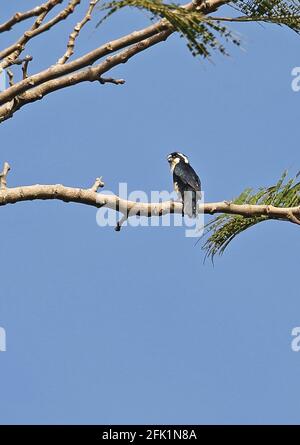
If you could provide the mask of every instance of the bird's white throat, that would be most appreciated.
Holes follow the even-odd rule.
[[[180,162],[180,158],[177,157],[177,158],[172,159],[170,163],[170,168],[172,172],[173,172],[176,165]]]

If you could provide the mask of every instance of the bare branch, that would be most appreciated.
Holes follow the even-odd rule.
[[[11,88],[14,84],[14,76],[13,72],[9,69],[7,69],[7,72],[9,85]]]
[[[8,21],[2,24],[0,24],[0,33],[7,31],[8,31],[16,24],[23,21],[35,16],[38,16],[44,12],[45,12],[51,9],[55,6],[63,2],[63,0],[48,0],[47,2],[30,10],[23,12],[18,12],[13,15]]]
[[[99,81],[101,84],[110,83],[117,85],[124,84],[125,82],[125,80],[123,79],[115,79],[110,77],[108,78],[99,77]]]
[[[199,10],[200,8],[202,12],[203,11],[204,14],[206,14],[214,12],[222,6],[226,4],[230,3],[231,0],[209,0],[205,1],[205,0],[195,9]]]
[[[122,79],[117,80],[110,77],[104,79],[102,75],[114,67],[125,62],[140,52],[167,39],[175,30],[173,26],[166,19],[162,19],[155,24],[107,43],[82,56],[69,63],[58,63],[39,73],[27,77],[11,86],[4,91],[0,93],[0,123],[12,117],[15,112],[27,104],[41,99],[46,95],[54,91],[86,81],[100,81],[119,84],[124,83]],[[196,9],[207,14],[213,11],[220,5],[230,1],[210,0],[211,1],[195,0],[182,6],[184,8],[188,10]],[[48,29],[59,20],[63,18],[60,14],[65,13],[72,4],[73,8],[81,0],[72,0],[64,10],[53,19],[29,33],[30,38]],[[91,65],[100,59],[120,50],[122,51],[110,57],[92,68]],[[7,62],[15,64],[16,58],[9,62],[9,57],[0,63],[0,70]],[[81,23],[85,23],[86,17],[85,17]],[[69,58],[68,49],[66,53]]]
[[[18,58],[24,49],[27,42],[32,38],[32,34],[39,28],[49,11],[44,11],[35,21],[29,30],[26,31],[19,40],[10,46],[1,51],[0,52],[0,60],[3,59],[0,63],[0,70],[4,69],[12,65],[17,61],[18,65]]]
[[[0,189],[2,190],[6,190],[7,186],[7,175],[10,169],[10,165],[6,162],[5,161],[2,172],[0,174]]]
[[[298,217],[297,217],[292,209],[288,212],[288,215],[287,216],[290,221],[298,225],[300,225],[300,218],[298,214]]]
[[[59,184],[55,185],[34,185],[10,188],[6,188],[6,175],[8,170],[5,170],[0,176],[2,183],[2,190],[4,187],[6,191],[0,190],[0,206],[11,204],[23,201],[38,200],[49,200],[54,199],[69,202],[79,203],[96,207],[106,207],[123,213],[126,217],[136,215],[149,217],[157,215],[163,215],[177,213],[182,214],[182,204],[179,202],[169,201],[154,203],[145,203],[129,201],[122,199],[115,195],[109,195],[96,192],[94,187],[87,189],[68,187]],[[198,210],[206,214],[214,214],[219,213],[240,215],[246,217],[256,217],[265,216],[269,219],[283,220],[287,221],[296,222],[290,217],[291,213],[296,219],[300,218],[300,207],[287,208],[262,205],[245,205],[229,204],[223,201],[220,202],[200,204]]]
[[[121,219],[117,222],[117,224],[115,228],[115,231],[119,232],[120,231],[122,226],[128,218],[128,215],[126,214],[124,214]]]
[[[102,182],[102,177],[98,178],[97,177],[93,185],[90,189],[91,190],[94,192],[97,192],[99,188],[105,187],[103,186],[105,185],[103,181]]]
[[[48,185],[35,185],[7,188],[6,181],[7,175],[10,168],[9,164],[5,161],[2,173],[0,175],[0,206],[24,201],[37,200],[52,200],[54,199],[69,202],[79,203],[99,208],[103,206],[116,211],[120,212],[124,215],[117,225],[116,230],[119,231],[123,223],[130,217],[136,215],[150,217],[159,215],[160,216],[168,214],[182,213],[182,202],[167,201],[154,203],[146,203],[130,201],[121,198],[115,195],[97,193],[98,189],[104,186],[102,178],[97,178],[92,187],[87,189],[67,187],[60,184]],[[198,210],[200,213],[211,214],[219,213],[240,215],[248,218],[266,216],[266,219],[271,219],[289,221],[296,224],[300,224],[300,206],[287,208],[268,205],[233,204],[232,202],[224,201],[220,202],[208,203],[198,205]]]
[[[5,120],[12,116],[14,113],[25,105],[41,99],[50,93],[82,82],[88,81],[92,82],[97,81],[101,82],[102,74],[108,71],[112,68],[120,64],[126,63],[130,58],[161,41],[166,40],[172,31],[167,30],[142,41],[115,55],[109,57],[100,64],[75,73],[73,74],[49,81],[29,90],[23,94],[17,97],[17,100],[7,108],[7,104],[0,106],[0,122]],[[122,79],[113,83],[124,83]]]
[[[68,5],[58,14],[52,19],[43,25],[42,24],[43,20],[49,12],[55,5],[51,6],[38,17],[30,29],[26,31],[18,41],[9,47],[0,52],[0,59],[4,59],[0,64],[0,70],[5,68],[13,64],[15,59],[19,56],[24,49],[29,40],[38,35],[49,30],[50,29],[59,22],[65,19],[74,12],[74,10],[81,0],[70,0]]]
[[[31,76],[26,79],[15,84],[13,89],[10,88],[0,93],[0,105],[8,101],[30,89],[50,80],[61,77],[65,75],[79,70],[93,64],[99,59],[108,55],[109,54],[141,41],[155,34],[168,28],[166,22],[159,22],[158,24],[152,25],[144,29],[132,33],[110,42],[108,42],[83,56],[73,61],[63,65],[59,65],[57,64],[39,73]]]
[[[29,76],[27,74],[28,66],[29,62],[32,61],[33,57],[28,55],[27,55],[24,60],[22,65],[23,79],[25,79]]]
[[[90,19],[91,21],[91,15],[93,11],[94,8],[99,1],[100,0],[91,0],[89,4],[89,6],[85,16],[84,17],[81,22],[77,23],[72,33],[70,34],[69,39],[67,46],[67,49],[64,55],[59,59],[57,63],[59,64],[63,64],[72,56],[74,52],[75,42],[76,39],[80,33],[81,30]]]

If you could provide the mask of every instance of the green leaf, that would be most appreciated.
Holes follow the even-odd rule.
[[[165,3],[161,0],[114,0],[99,7],[103,11],[107,11],[106,15],[98,22],[97,26],[117,11],[126,7],[130,7],[148,11],[152,14],[152,18],[162,18],[167,20],[179,34],[187,39],[187,45],[194,56],[200,55],[206,58],[210,56],[212,51],[216,50],[223,54],[227,54],[224,44],[228,41],[236,45],[240,45],[240,39],[222,22],[264,22],[287,26],[296,32],[300,34],[300,0],[236,0],[228,1],[228,5],[244,15],[240,17],[217,17],[213,15],[205,15],[195,8],[192,11],[182,7],[182,5],[174,3]]]
[[[300,31],[300,2],[297,0],[250,0],[246,1],[238,0],[233,0],[231,3],[234,7],[243,13],[253,21],[263,21],[287,26],[299,34]]]
[[[246,217],[238,215],[223,214],[216,217],[205,226],[206,229],[205,234],[208,238],[202,247],[205,252],[205,258],[210,257],[213,261],[216,254],[222,255],[230,242],[238,235],[249,228],[262,222],[271,219],[267,216],[253,217]],[[261,188],[256,192],[249,188],[245,190],[236,198],[232,202],[233,204],[270,205],[277,207],[293,207],[300,206],[300,182],[297,182],[299,175],[298,173],[294,178],[287,180],[287,171],[285,171],[275,185],[267,188]]]
[[[230,41],[238,46],[240,43],[239,39],[225,26],[216,21],[211,20],[200,12],[195,10],[190,11],[174,3],[164,3],[160,0],[122,0],[106,3],[99,8],[108,11],[106,15],[95,25],[98,26],[105,20],[117,11],[127,6],[149,11],[154,18],[162,18],[167,20],[181,36],[185,37],[187,41],[187,45],[193,55],[200,55],[204,57],[209,57],[212,50],[217,50],[222,54],[226,54],[225,46],[217,39],[220,38],[226,41]]]

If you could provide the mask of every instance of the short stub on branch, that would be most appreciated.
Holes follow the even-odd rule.
[[[91,188],[92,191],[97,192],[99,188],[103,188],[105,184],[104,183],[102,179],[102,177],[99,177],[98,179],[97,177],[92,187]]]
[[[2,190],[7,188],[7,175],[10,169],[10,164],[9,166],[8,162],[5,162],[3,166],[3,169],[1,173],[0,174],[0,189]]]

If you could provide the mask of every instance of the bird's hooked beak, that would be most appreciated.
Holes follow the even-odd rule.
[[[167,156],[167,161],[170,163],[172,160],[172,156],[170,155]]]

